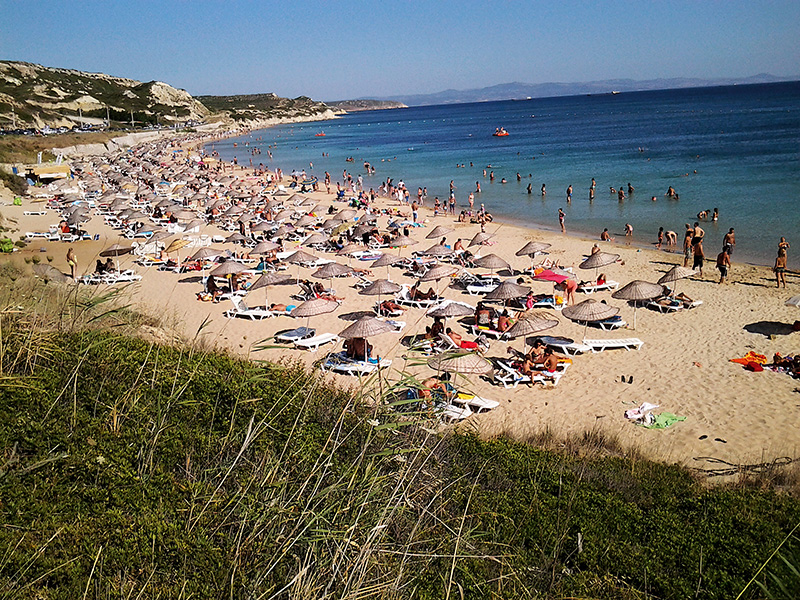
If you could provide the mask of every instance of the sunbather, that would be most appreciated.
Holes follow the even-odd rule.
[[[424,293],[419,290],[419,283],[417,282],[410,288],[409,293],[409,298],[416,301],[421,300],[431,300],[436,298],[437,296],[433,289],[431,288],[426,292]]]
[[[401,306],[390,300],[384,300],[378,307],[378,313],[382,315],[388,315],[399,312],[403,312],[408,309]]]
[[[472,341],[464,340],[460,334],[453,332],[451,328],[447,328],[445,331],[446,335],[452,340],[454,344],[460,348],[472,351],[473,350],[481,352],[484,350],[478,343],[477,341]]]
[[[513,323],[509,315],[508,310],[504,310],[499,316],[497,322],[497,331],[504,332],[511,328]]]
[[[347,357],[354,360],[362,361],[366,361],[371,354],[373,346],[367,342],[366,338],[352,338],[345,340],[344,345]]]

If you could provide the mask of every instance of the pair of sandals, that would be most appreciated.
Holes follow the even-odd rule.
[[[627,376],[623,375],[621,377],[621,382],[631,384],[633,383],[633,377],[632,375],[625,377]]]

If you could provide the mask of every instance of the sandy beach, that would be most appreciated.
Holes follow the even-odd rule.
[[[787,272],[787,289],[777,289],[771,269],[737,263],[735,254],[728,283],[721,285],[713,262],[722,240],[708,239],[706,245],[707,262],[702,275],[676,282],[678,291],[703,304],[695,308],[666,314],[640,307],[633,330],[634,310],[624,301],[611,298],[611,291],[575,295],[578,303],[590,296],[618,308],[628,327],[614,331],[585,328],[550,310],[560,324],[542,335],[564,336],[579,342],[584,338],[638,338],[644,343],[640,350],[616,350],[578,355],[557,386],[522,385],[510,390],[473,375],[467,387],[475,394],[501,402],[499,407],[485,414],[473,416],[461,425],[475,429],[484,437],[506,435],[525,440],[547,429],[558,435],[572,435],[599,428],[652,458],[699,467],[713,467],[706,457],[742,464],[761,462],[782,456],[796,457],[800,443],[800,383],[788,375],[769,371],[753,373],[730,361],[751,351],[771,357],[800,352],[800,332],[791,332],[791,324],[800,317],[798,309],[783,304],[800,291],[798,275]],[[304,361],[310,368],[329,351],[341,349],[341,342],[310,352],[287,347],[258,350],[254,348],[278,332],[304,324],[306,320],[278,317],[255,321],[223,315],[232,302],[199,302],[200,273],[177,273],[134,264],[134,254],[119,257],[121,268],[134,268],[143,278],[125,291],[142,310],[160,315],[162,322],[184,336],[255,359]],[[494,253],[509,262],[516,272],[529,268],[532,260],[514,254],[530,240],[552,244],[548,255],[535,257],[536,264],[547,258],[573,270],[579,280],[592,280],[595,272],[577,268],[597,241],[552,232],[526,229],[495,221],[486,225],[491,244],[470,248],[483,256]],[[602,243],[604,251],[620,254],[620,261],[600,269],[622,285],[636,279],[654,282],[674,265],[683,264],[683,254],[630,247],[622,243]],[[432,322],[422,309],[411,308],[398,318],[407,323],[401,334],[388,333],[370,339],[376,353],[394,361],[383,377],[393,382],[404,367],[423,378],[432,374],[431,368],[407,365],[402,338],[425,330]],[[347,315],[373,308],[375,297],[359,295],[353,277],[332,280],[334,288],[345,299],[334,313],[309,318],[317,332],[338,333],[351,323]],[[451,246],[459,237],[465,243],[481,230],[478,224],[458,223],[452,215],[433,217],[432,207],[425,206],[419,214],[424,226],[410,229],[416,245],[384,251],[407,257],[439,242],[424,239],[436,224],[454,229],[445,239]],[[114,243],[131,244],[95,214],[83,228],[100,238],[71,244],[78,256],[78,274],[91,273],[100,251]],[[27,198],[17,207],[4,195],[1,214],[16,221],[14,239],[26,231],[45,231],[61,219],[54,210],[42,215],[24,215],[44,205]],[[625,419],[624,412],[647,401],[660,406],[655,412],[667,411],[687,418],[663,430],[644,429]],[[70,244],[35,239],[23,250],[3,259],[21,262],[34,254],[52,256],[54,267],[69,273],[65,257]],[[297,285],[268,287],[269,302],[296,304]],[[480,299],[443,282],[432,283],[447,298],[475,305]],[[321,190],[307,195],[320,203],[314,213],[323,217],[331,204],[339,211],[347,205]],[[504,342],[493,340],[485,357],[507,357],[509,347],[522,349],[523,339]],[[553,284],[521,275],[534,292],[553,294]],[[397,283],[413,283],[413,277],[390,266],[387,276]],[[367,269],[371,263],[314,252],[319,256]],[[180,154],[161,154],[169,167],[179,167],[190,151]],[[251,292],[245,301],[251,306],[264,305],[265,289]],[[290,265],[288,274],[311,280],[312,269]],[[410,210],[382,197],[374,208],[398,208],[410,216]],[[232,233],[210,225],[201,228],[200,234],[227,236]],[[344,386],[358,386],[357,378],[329,374]],[[457,320],[446,323],[468,339],[474,339]],[[214,247],[242,253],[241,245],[214,243]],[[386,278],[387,268],[374,269],[369,279]],[[227,171],[243,181],[250,171]],[[389,218],[381,215],[377,225],[384,232]],[[189,247],[179,253],[181,260],[198,249]],[[287,242],[285,250],[297,249],[300,242]]]

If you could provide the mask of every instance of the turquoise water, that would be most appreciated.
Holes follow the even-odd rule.
[[[719,208],[719,221],[706,223],[707,254],[715,253],[729,227],[735,227],[738,240],[733,260],[772,265],[780,235],[800,247],[800,82],[722,87],[422,107],[354,113],[333,121],[279,126],[213,144],[223,158],[248,164],[252,147],[263,149],[252,161],[287,172],[301,168],[321,177],[327,169],[335,182],[342,179],[344,169],[357,177],[367,160],[378,169],[374,176],[364,175],[365,186],[377,188],[387,177],[404,180],[414,197],[417,187],[427,187],[430,205],[434,196],[448,197],[450,179],[455,181],[459,210],[467,205],[467,196],[480,181],[482,191],[475,200],[504,221],[558,229],[557,210],[565,208],[567,231],[597,236],[606,226],[614,236],[622,237],[626,221],[634,226],[635,243],[654,243],[659,226],[676,232],[681,242],[684,223],[694,223],[700,210]],[[631,182],[636,192],[621,202],[609,190]],[[491,135],[498,126],[506,128],[511,135],[498,138]],[[671,185],[681,199],[669,200],[663,195]],[[589,188],[593,176],[597,185],[593,202],[589,201]],[[798,268],[797,252],[789,252],[790,267]],[[565,190],[573,185],[572,204],[567,204]],[[548,194],[539,194],[544,182]],[[530,182],[534,193],[525,191]],[[271,145],[272,161],[266,154]],[[326,137],[314,137],[323,130]]]

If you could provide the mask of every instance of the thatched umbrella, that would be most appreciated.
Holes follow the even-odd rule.
[[[234,291],[233,286],[233,280],[231,276],[236,275],[245,271],[249,270],[248,267],[240,263],[233,261],[226,261],[210,272],[209,277],[223,276],[228,278],[231,293]]]
[[[502,269],[511,270],[510,266],[508,262],[494,254],[486,255],[488,256],[473,259],[474,264],[484,268],[488,268],[491,269],[493,273],[498,270]]]
[[[294,211],[289,209],[285,209],[277,213],[274,217],[274,221],[280,222],[288,219],[294,215]]]
[[[449,278],[456,274],[460,269],[454,265],[438,264],[429,270],[419,278],[419,282],[426,282],[435,281],[437,282],[442,279]],[[437,291],[437,295],[439,295],[438,290]]]
[[[278,250],[282,247],[278,244],[271,241],[266,240],[261,242],[260,242],[254,247],[250,250],[250,254],[267,254],[273,251]]]
[[[446,236],[447,234],[452,233],[454,229],[439,225],[434,228],[429,234],[425,236],[427,240],[428,239],[436,239],[440,237]]]
[[[694,270],[680,265],[676,265],[664,274],[656,283],[665,284],[693,276],[697,272]],[[673,295],[677,287],[677,286],[672,291]]]
[[[338,213],[333,216],[341,221],[349,221],[357,215],[357,211],[350,209],[343,209]]]
[[[301,250],[297,250],[297,251],[290,255],[285,259],[285,262],[298,265],[297,280],[299,283],[299,266],[304,263],[314,263],[319,259],[314,255]]]
[[[339,303],[335,301],[322,298],[314,298],[300,304],[291,311],[290,316],[298,318],[306,317],[307,321],[306,328],[309,325],[310,317],[333,312],[338,308]]]
[[[423,255],[427,256],[438,257],[447,256],[453,254],[453,250],[452,249],[440,244],[438,244],[433,246],[422,252]]]
[[[540,242],[530,241],[525,246],[515,253],[516,256],[530,256],[531,262],[531,269],[532,271],[534,266],[533,261],[536,254],[541,253],[550,248],[551,244]]]
[[[513,339],[519,337],[523,337],[523,354],[525,354],[527,343],[526,336],[550,329],[558,325],[559,321],[551,316],[550,314],[544,311],[538,311],[527,313],[513,324],[503,335],[509,339]]]
[[[112,257],[117,258],[120,256],[125,255],[133,251],[133,246],[122,246],[118,244],[113,244],[113,245],[99,253],[99,256],[104,257]],[[119,271],[119,264],[117,259],[116,261],[117,271]]]
[[[618,315],[619,309],[592,299],[588,299],[578,304],[565,307],[562,311],[563,315],[573,321],[585,324],[584,336],[589,322],[595,322],[604,320]]]
[[[309,215],[304,215],[295,222],[295,227],[298,228],[308,227],[316,224],[317,220],[316,218]]]
[[[504,281],[493,290],[489,292],[484,296],[484,300],[503,300],[504,306],[508,299],[520,298],[526,296],[530,293],[531,288],[519,285],[513,282]]]
[[[379,307],[381,303],[381,296],[385,294],[395,294],[403,288],[399,285],[386,279],[378,279],[367,287],[359,291],[359,295],[375,295],[379,296],[378,305]]]
[[[266,290],[269,286],[276,285],[284,285],[292,281],[291,276],[285,273],[272,272],[260,276],[249,289],[248,294],[262,287]],[[265,308],[269,307],[267,294],[265,292]]]
[[[334,262],[326,264],[312,274],[312,277],[323,279],[328,279],[330,283],[328,288],[331,288],[331,293],[333,293],[332,286],[332,278],[351,274],[354,271],[351,267]]]
[[[597,271],[600,267],[612,264],[620,258],[621,255],[603,252],[597,252],[591,255],[585,260],[579,264],[579,268],[584,269],[595,269],[595,279],[597,276]]]
[[[379,258],[374,261],[371,265],[372,268],[383,267],[384,265],[387,269],[387,279],[389,275],[389,266],[406,260],[398,255],[382,254]]]
[[[459,350],[454,350],[441,353],[429,359],[428,366],[437,371],[443,371],[455,374],[462,374],[466,375],[471,374],[484,375],[493,372],[493,365],[486,359],[476,353]]]
[[[307,238],[303,241],[301,245],[305,246],[309,246],[317,244],[323,244],[329,241],[329,236],[325,234],[312,234]]]
[[[469,247],[483,244],[489,240],[494,236],[484,232],[480,232],[475,235],[469,243],[468,246]]]
[[[372,316],[364,316],[338,334],[342,338],[347,339],[372,337],[378,335],[395,331],[395,328],[387,322],[376,318]]]
[[[235,232],[229,236],[223,241],[226,243],[239,243],[247,241],[247,237],[238,232]]]
[[[409,237],[401,235],[397,237],[390,240],[388,246],[392,248],[401,248],[407,246],[414,245],[418,243],[417,241]]]
[[[638,302],[649,300],[662,296],[664,293],[664,286],[640,280],[634,280],[612,293],[612,298],[630,301],[634,303],[634,324],[633,328],[636,329],[636,311]]]
[[[465,303],[451,300],[446,300],[441,304],[426,311],[426,315],[433,318],[440,317],[446,318],[451,317],[458,317],[471,315],[475,315],[475,308]]]

